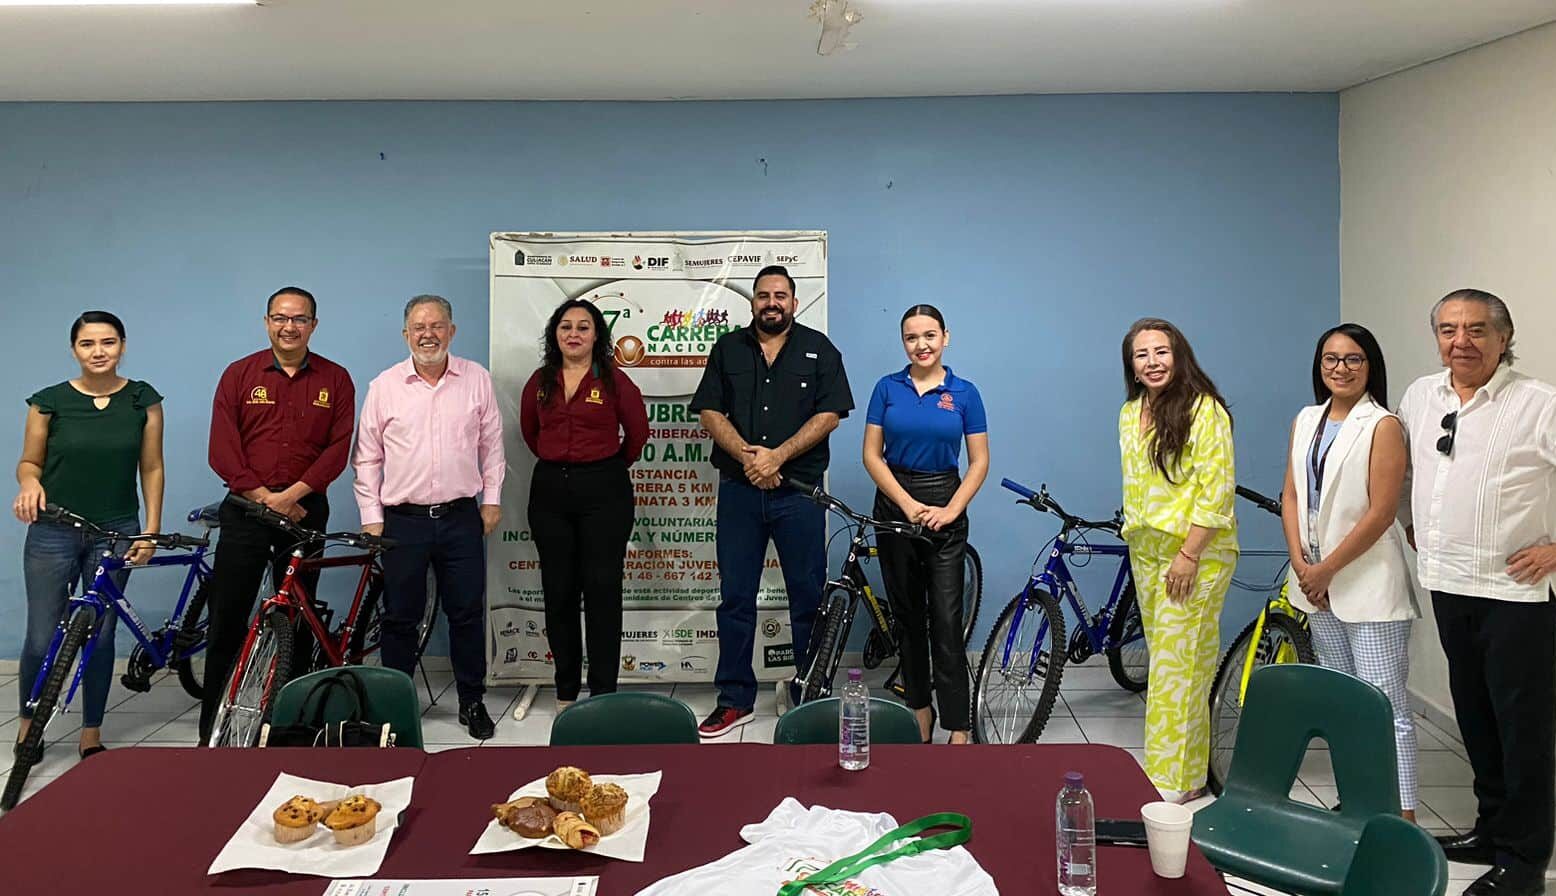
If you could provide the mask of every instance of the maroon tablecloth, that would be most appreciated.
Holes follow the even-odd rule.
[[[930,812],[959,811],[971,816],[975,833],[968,847],[1006,895],[1055,893],[1054,799],[1066,770],[1084,771],[1100,817],[1138,817],[1138,807],[1156,796],[1136,762],[1121,749],[1096,745],[977,747],[876,746],[870,770],[854,774],[837,768],[835,747],[703,746],[465,749],[429,755],[408,751],[123,749],[81,764],[0,820],[0,855],[53,857],[43,862],[6,861],[7,892],[153,892],[174,894],[239,890],[264,894],[321,894],[323,880],[259,871],[204,875],[210,862],[280,771],[353,785],[417,774],[414,801],[379,873],[380,877],[439,878],[598,874],[604,896],[630,896],[649,883],[740,849],[739,827],[763,819],[784,796],[840,809],[889,812],[902,823]],[[566,763],[601,773],[664,772],[664,780],[655,798],[646,862],[629,863],[562,851],[532,850],[485,856],[467,855],[489,818],[489,807],[516,788]],[[1228,890],[1196,850],[1185,878],[1173,882],[1154,877],[1142,849],[1103,847],[1098,862],[1102,891],[1114,896],[1129,894],[1224,894]]]

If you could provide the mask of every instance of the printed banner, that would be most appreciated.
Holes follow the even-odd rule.
[[[534,457],[521,439],[518,415],[521,390],[539,364],[544,327],[557,304],[584,297],[600,308],[610,327],[616,361],[643,392],[651,436],[632,472],[637,516],[625,559],[622,681],[711,681],[718,657],[715,611],[720,597],[715,544],[718,473],[710,464],[712,441],[688,407],[714,343],[722,335],[749,324],[752,278],[766,264],[784,264],[796,281],[800,323],[826,332],[826,236],[824,232],[617,234],[494,233],[490,239],[490,366],[502,411],[509,468],[503,495],[505,528],[488,545],[488,683],[552,682],[538,557],[531,540],[526,513]],[[759,679],[776,680],[791,672],[793,651],[784,587],[775,552],[770,547],[760,584],[754,664]]]

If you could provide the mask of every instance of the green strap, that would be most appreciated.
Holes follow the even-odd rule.
[[[972,824],[968,817],[959,813],[938,813],[925,816],[893,830],[856,854],[842,858],[808,877],[786,883],[779,890],[777,896],[802,896],[805,890],[813,886],[841,883],[871,867],[931,850],[951,848],[968,842],[972,834]],[[917,838],[922,832],[935,827],[952,827],[949,831],[923,838]],[[893,844],[903,840],[909,842],[889,852],[882,852]]]

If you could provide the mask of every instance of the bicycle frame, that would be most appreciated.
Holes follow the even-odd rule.
[[[373,580],[382,576],[376,553],[365,552],[329,557],[305,557],[303,544],[291,551],[281,586],[277,593],[263,601],[251,625],[239,656],[246,657],[260,630],[260,622],[271,608],[280,607],[295,626],[299,613],[307,624],[330,666],[345,666],[350,642],[368,587]],[[332,635],[325,627],[313,607],[313,599],[300,579],[303,574],[327,569],[360,566],[362,570],[349,610],[336,634]],[[234,675],[228,697],[234,697],[239,677]]]
[[[832,594],[841,591],[848,595],[846,604],[840,608],[842,615],[839,629],[845,639],[850,631],[861,599],[868,610],[871,623],[886,639],[889,653],[895,654],[898,647],[893,630],[893,618],[889,605],[877,597],[863,569],[861,554],[867,556],[874,550],[868,544],[869,531],[861,525],[851,539],[849,549],[838,578],[827,581],[823,588],[824,598],[819,609],[818,618],[826,613]],[[794,680],[803,690],[809,680],[810,675],[819,671],[828,682],[832,681],[841,660],[841,649],[833,653],[828,669],[818,670],[811,668],[805,676],[797,676]]]
[[[1085,633],[1094,654],[1103,653],[1112,646],[1109,631],[1113,615],[1126,588],[1133,584],[1127,545],[1092,545],[1083,541],[1077,544],[1071,540],[1072,527],[1064,526],[1056,537],[1042,570],[1030,578],[1023,591],[1009,633],[1003,646],[1001,668],[1006,667],[1020,628],[1020,622],[1030,603],[1034,589],[1044,587],[1062,604],[1067,602],[1080,623],[1080,631]],[[1095,624],[1065,558],[1072,555],[1120,557],[1121,561],[1109,597]],[[1038,625],[1037,641],[1047,635],[1047,620]],[[1029,673],[1035,672],[1041,653],[1033,652]],[[1066,645],[1055,644],[1054,650],[1066,649]]]
[[[203,561],[207,548],[199,547],[188,553],[165,556],[154,556],[144,564],[132,565],[123,558],[105,550],[100,560],[91,587],[81,595],[70,597],[29,694],[28,707],[34,709],[65,635],[68,622],[78,608],[91,608],[99,623],[109,609],[115,611],[127,626],[129,631],[152,658],[156,667],[165,667],[175,660],[195,655],[205,648],[203,643],[184,654],[175,654],[173,637],[197,582],[211,577],[211,567]],[[112,580],[112,574],[127,568],[132,570],[174,566],[190,567],[162,638],[153,638],[125,594]],[[69,689],[61,703],[62,709],[72,702],[101,636],[101,626],[96,624],[91,639],[84,644]]]
[[[1258,653],[1257,648],[1263,636],[1266,621],[1271,612],[1284,613],[1305,626],[1306,622],[1305,615],[1290,603],[1288,595],[1288,584],[1283,583],[1277,595],[1267,599],[1256,620],[1249,649],[1244,658],[1238,692],[1238,705],[1242,706],[1245,702],[1248,683],[1255,665]]]

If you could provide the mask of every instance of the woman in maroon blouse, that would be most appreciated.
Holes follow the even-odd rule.
[[[624,554],[634,521],[634,494],[627,467],[638,459],[648,436],[647,414],[640,391],[627,375],[615,368],[608,327],[600,310],[588,301],[573,298],[556,308],[544,333],[542,364],[522,389],[520,421],[523,438],[536,457],[528,505],[529,525],[539,555],[549,645],[553,656],[559,708],[579,697],[584,641],[580,626],[580,597],[586,622],[590,695],[614,692],[617,686],[622,626],[622,591]]]

